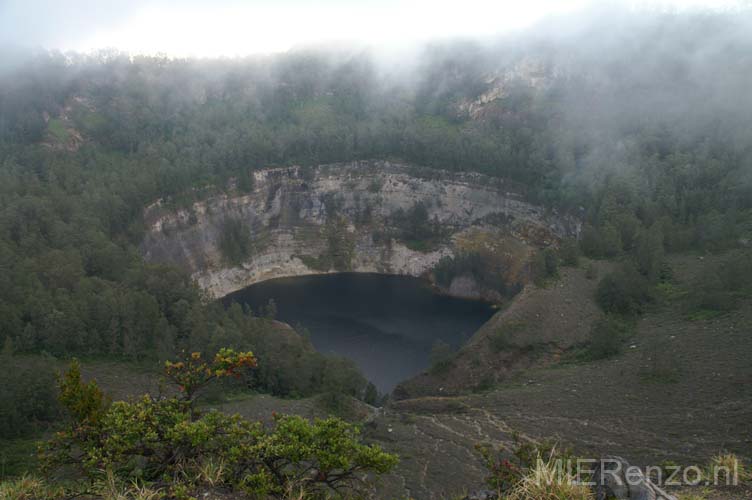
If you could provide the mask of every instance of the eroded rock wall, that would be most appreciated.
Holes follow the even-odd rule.
[[[553,244],[561,237],[577,235],[580,224],[572,217],[556,215],[525,201],[519,190],[504,180],[468,173],[457,174],[382,161],[367,161],[307,168],[295,167],[266,169],[254,172],[254,184],[251,192],[217,195],[195,203],[189,209],[169,211],[159,201],[148,208],[145,215],[149,229],[141,249],[147,260],[177,264],[189,270],[198,282],[211,296],[220,297],[255,283],[274,278],[341,271],[372,272],[419,276],[431,270],[443,256],[456,254],[471,239],[478,245],[478,234],[495,241],[511,238],[530,247]],[[418,202],[427,207],[428,217],[446,232],[443,240],[427,249],[410,248],[393,236],[394,215],[400,210],[409,211]],[[229,265],[219,250],[219,239],[224,225],[231,220],[240,220],[251,236],[252,247],[247,258],[238,265]],[[462,295],[481,293],[465,280],[452,285]],[[331,264],[331,257],[336,257],[337,265]],[[333,249],[333,239],[340,241]]]

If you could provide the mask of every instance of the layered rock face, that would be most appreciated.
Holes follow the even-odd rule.
[[[315,168],[289,167],[255,171],[253,188],[245,194],[235,190],[196,202],[188,209],[170,211],[160,201],[147,208],[145,216],[149,229],[141,248],[146,260],[179,265],[190,271],[201,287],[214,297],[220,297],[255,283],[274,278],[344,271],[382,273],[420,276],[430,272],[442,258],[466,251],[494,252],[519,264],[510,266],[510,272],[522,273],[520,264],[534,247],[555,244],[560,238],[577,235],[580,227],[576,218],[549,212],[524,200],[520,190],[504,180],[468,173],[457,174],[384,161],[369,161],[319,166]],[[400,240],[399,222],[417,206],[425,208],[428,224],[441,230],[441,236],[428,245]],[[250,235],[250,248],[240,262],[230,263],[220,249],[220,241],[227,224],[231,222]],[[445,289],[449,293],[471,297],[485,294],[466,276],[459,276]]]

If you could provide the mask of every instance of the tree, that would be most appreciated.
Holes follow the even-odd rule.
[[[617,229],[612,224],[607,224],[600,228],[601,239],[603,255],[607,257],[614,257],[621,253],[623,246],[621,236]]]
[[[532,278],[534,283],[538,286],[544,286],[549,279],[558,276],[558,258],[555,251],[551,248],[547,248],[536,253],[531,263]]]
[[[599,233],[592,225],[585,225],[582,232],[582,237],[580,243],[583,253],[590,258],[601,258],[603,255],[603,244]]]
[[[189,360],[166,363],[166,375],[183,386],[182,397],[156,398],[146,395],[132,402],[118,401],[107,406],[95,383],[83,384],[77,364],[73,365],[61,381],[61,401],[68,410],[71,418],[70,426],[42,446],[41,458],[46,470],[72,464],[77,465],[87,478],[93,481],[108,473],[122,479],[137,477],[144,481],[160,480],[164,478],[197,477],[203,464],[222,463],[221,478],[229,487],[262,497],[284,498],[292,492],[308,498],[333,492],[359,495],[368,487],[360,475],[370,473],[381,474],[390,471],[398,462],[397,456],[384,452],[379,446],[361,444],[357,428],[337,418],[310,421],[298,416],[275,415],[272,427],[266,427],[259,422],[251,422],[238,415],[227,415],[214,411],[199,416],[194,407],[194,392],[210,381],[237,374],[238,370],[255,365],[253,354],[222,349],[211,363],[203,362],[199,353],[192,354]]]
[[[0,359],[3,363],[4,369],[0,371],[0,439],[21,437],[50,427],[57,419],[59,415],[59,407],[55,399],[55,374],[49,360],[14,359],[3,355]]]
[[[650,302],[651,298],[648,280],[638,272],[633,265],[626,263],[615,271],[604,276],[599,283],[596,292],[597,302],[605,312],[627,315],[639,314],[646,303]]]
[[[363,400],[366,403],[373,406],[377,406],[380,402],[381,398],[377,389],[375,385],[371,382],[369,382],[366,387],[364,395]]]
[[[622,322],[615,318],[610,316],[605,316],[594,323],[590,332],[590,344],[588,348],[588,353],[591,359],[601,359],[613,356],[620,352],[623,339],[624,326]]]
[[[660,224],[656,223],[648,229],[641,232],[637,239],[637,243],[635,251],[635,258],[639,271],[652,282],[655,282],[659,277],[664,257],[664,247],[663,243],[664,237]]]
[[[568,237],[567,239],[563,240],[559,249],[559,256],[563,266],[576,267],[579,265],[580,251],[577,240]]]
[[[219,249],[224,259],[230,264],[235,265],[239,265],[251,254],[252,244],[249,228],[239,219],[230,218],[226,220],[222,227],[218,243]]]
[[[183,360],[176,362],[165,361],[165,374],[168,379],[176,384],[183,396],[180,398],[193,403],[198,392],[214,380],[226,377],[240,378],[243,370],[257,367],[257,361],[252,352],[236,352],[227,348],[221,348],[210,362],[204,361],[201,352],[193,352]]]

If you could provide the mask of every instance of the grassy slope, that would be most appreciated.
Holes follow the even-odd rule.
[[[561,279],[541,289],[530,284],[505,308],[488,321],[459,352],[449,369],[437,373],[429,371],[401,384],[395,392],[399,400],[424,396],[444,396],[461,394],[497,383],[515,373],[537,365],[556,362],[563,351],[587,340],[590,324],[602,315],[592,299],[598,279],[589,280],[582,269],[563,268],[561,272]],[[609,263],[597,263],[602,274],[610,267]],[[494,337],[503,336],[501,349],[494,345]]]
[[[679,302],[667,302],[644,315],[623,354],[613,359],[587,363],[557,363],[554,355],[541,366],[513,373],[502,384],[482,393],[445,397],[428,396],[398,401],[377,411],[360,404],[350,416],[364,423],[364,437],[400,454],[402,460],[397,472],[383,479],[379,487],[382,498],[447,498],[481,487],[485,473],[474,446],[482,441],[511,447],[514,431],[535,438],[557,437],[583,455],[619,454],[636,464],[656,464],[667,458],[682,463],[705,462],[709,456],[725,448],[752,459],[752,322],[752,304],[748,303],[735,312],[709,320],[690,321]],[[561,281],[543,290],[526,291],[525,300],[501,313],[518,319],[530,314],[547,329],[528,329],[529,337],[515,331],[514,342],[557,341],[555,331],[561,332],[563,345],[574,345],[585,337],[590,321],[579,321],[593,314],[591,293],[593,285],[581,269],[564,271]],[[101,362],[84,364],[86,376],[94,377],[117,398],[159,389],[157,372],[125,363]],[[268,420],[273,412],[295,413],[310,417],[325,416],[329,411],[315,398],[288,401],[259,394],[213,405],[252,418]],[[678,287],[686,288],[705,261],[692,257],[672,258]],[[713,491],[708,498],[745,498],[748,493]],[[561,320],[568,311],[571,320]]]
[[[536,438],[556,437],[582,455],[618,454],[639,465],[657,464],[667,459],[686,464],[703,462],[724,448],[752,459],[752,306],[751,302],[734,312],[711,320],[689,321],[680,301],[666,302],[643,315],[623,354],[613,359],[586,363],[553,363],[519,372],[488,392],[447,398],[425,397],[396,402],[381,420],[394,427],[391,433],[374,433],[389,444],[388,434],[405,434],[392,447],[409,455],[399,479],[414,496],[426,498],[439,492],[457,494],[468,488],[479,487],[484,473],[472,448],[474,442],[486,441],[509,445],[512,429]],[[562,282],[546,290],[531,291],[525,298],[527,305],[538,304],[538,320],[564,335],[563,343],[585,336],[589,325],[583,321],[580,334],[569,329],[567,321],[557,330],[556,319],[561,317],[560,303],[575,299],[592,301],[591,297],[567,297],[570,282],[578,282],[581,269],[564,274]],[[701,267],[710,263],[689,256],[672,259],[678,288],[687,288]],[[590,308],[573,301],[572,312]],[[734,498],[734,492],[721,492],[721,498]],[[557,298],[551,292],[561,291],[565,295]],[[449,469],[458,474],[444,474]]]

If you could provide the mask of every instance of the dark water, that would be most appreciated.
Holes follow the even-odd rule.
[[[339,354],[355,361],[365,375],[383,392],[390,391],[398,383],[428,368],[430,350],[435,340],[440,339],[457,348],[472,335],[495,311],[489,303],[447,297],[437,294],[423,280],[409,277],[356,273],[337,274],[276,279],[251,286],[228,296],[225,303],[232,301],[247,304],[256,312],[273,297],[277,305],[277,318],[293,325],[300,323],[310,331],[313,344],[319,352]]]

